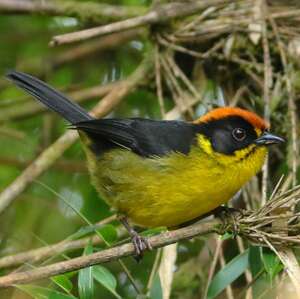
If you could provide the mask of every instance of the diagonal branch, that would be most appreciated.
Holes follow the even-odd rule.
[[[295,215],[289,215],[287,221],[290,225],[286,228],[281,229],[272,225],[280,218],[288,217],[284,215],[271,215],[272,211],[293,202],[300,202],[300,185],[291,189],[284,193],[279,194],[273,198],[267,201],[265,205],[255,211],[248,211],[237,214],[232,214],[222,221],[218,219],[213,219],[196,223],[186,227],[171,231],[164,232],[156,236],[149,237],[148,240],[152,248],[159,248],[185,239],[189,239],[201,234],[215,233],[222,234],[226,232],[230,234],[242,236],[255,243],[261,246],[268,246],[272,248],[281,248],[288,246],[298,245],[300,243],[299,232],[300,227],[299,220],[295,223],[295,219],[298,219],[299,214]],[[86,267],[115,260],[135,254],[134,244],[130,243],[118,246],[95,253],[91,255],[79,257],[66,261],[60,262],[30,270],[22,272],[9,274],[5,276],[0,277],[0,288],[12,286],[16,284],[27,283],[37,280],[80,269]],[[284,236],[281,234],[287,230],[288,234]]]
[[[46,260],[47,258],[51,258],[73,250],[84,248],[89,244],[98,245],[103,244],[103,240],[96,234],[78,239],[72,239],[72,235],[68,238],[57,243],[26,251],[10,255],[4,256],[0,258],[0,268],[7,268],[16,266],[24,264],[33,263]],[[94,225],[94,229],[99,228],[108,223],[116,219],[116,215],[114,215],[100,221],[100,222]],[[118,238],[124,237],[126,231],[121,225],[117,230]]]
[[[90,266],[115,260],[127,256],[134,255],[135,251],[132,243],[128,243],[123,245],[104,250],[90,255],[76,258],[70,260],[52,264],[47,266],[37,268],[33,270],[10,274],[6,276],[0,277],[0,288],[12,286],[18,284],[28,283],[37,280],[46,278]],[[182,240],[191,238],[201,234],[201,235],[218,231],[218,227],[222,223],[217,219],[213,219],[208,221],[199,223],[176,230],[165,232],[156,236],[149,237],[148,239],[153,249],[154,248],[159,248]]]
[[[14,0],[0,0],[0,13],[19,14],[37,14],[39,15],[44,14],[56,16],[63,16],[76,17],[84,21],[91,21],[99,23],[111,21],[115,21],[132,17],[145,13],[145,7],[113,5],[93,2],[81,2],[69,0],[59,1],[51,0],[53,1]]]
[[[2,112],[0,116],[0,123],[11,120],[22,119],[41,113],[48,112],[47,108],[41,105],[37,102],[30,99],[30,101],[24,103],[16,109],[16,105],[2,109]],[[102,97],[110,93],[114,89],[116,89],[124,83],[124,81],[117,81],[103,85],[98,85],[84,89],[72,92],[69,93],[69,97],[75,102],[80,103]]]
[[[142,26],[157,24],[166,22],[174,18],[183,17],[195,14],[200,11],[210,6],[226,4],[229,1],[225,0],[209,0],[211,1],[204,0],[206,1],[191,2],[187,4],[178,2],[156,7],[154,9],[143,15],[135,17],[129,19],[98,27],[87,29],[81,31],[54,36],[50,44],[51,46],[75,42],[90,38],[107,34],[124,31]]]

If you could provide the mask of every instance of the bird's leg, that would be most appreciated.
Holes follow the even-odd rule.
[[[245,211],[243,210],[238,209],[230,207],[224,206],[220,206],[213,210],[214,217],[218,217],[222,220],[224,224],[228,223],[228,218],[232,218],[231,219],[233,230],[233,235],[235,238],[238,233],[237,217],[245,215]]]
[[[148,250],[152,250],[152,247],[147,238],[139,235],[134,229],[128,222],[127,218],[123,216],[119,216],[118,218],[119,220],[124,226],[128,232],[130,236],[135,249],[136,256],[138,259],[139,260],[142,258],[143,254],[144,251],[148,249]]]
[[[213,216],[221,218],[221,219],[224,223],[226,217],[232,217],[232,214],[237,213],[242,214],[243,216],[243,211],[241,210],[225,206],[219,206],[213,210],[183,223],[177,226],[176,228],[180,228],[188,226],[193,224],[205,218],[213,215]]]
[[[238,213],[242,214],[242,210],[237,209],[235,208],[222,205],[216,208],[212,211],[210,213],[217,217],[221,217],[225,215],[225,216],[229,216],[234,213]]]

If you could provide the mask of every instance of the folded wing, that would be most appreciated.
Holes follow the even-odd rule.
[[[138,118],[133,118],[129,119],[104,119],[84,121],[74,124],[75,127],[87,133],[98,149],[102,147],[104,139],[111,143],[111,147],[120,147],[128,149],[143,157],[158,156],[164,156],[171,152],[179,152],[187,155],[195,139],[195,136],[197,132],[197,125],[192,124],[181,121],[160,121]]]

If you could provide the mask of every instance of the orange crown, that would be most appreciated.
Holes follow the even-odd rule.
[[[232,107],[220,107],[222,108],[217,108],[207,113],[194,122],[196,123],[207,122],[224,118],[231,116],[238,116],[243,118],[248,122],[255,128],[262,130],[269,128],[269,124],[256,114],[250,111],[244,110],[240,108]]]

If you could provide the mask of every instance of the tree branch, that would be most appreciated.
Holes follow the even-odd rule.
[[[50,1],[14,0],[0,0],[0,13],[19,14],[44,14],[56,16],[66,16],[79,18],[81,20],[86,21],[90,21],[98,23],[102,23],[111,21],[115,21],[132,17],[145,13],[146,7],[112,5],[92,2],[82,2],[66,0],[62,1]]]
[[[43,106],[37,102],[31,100],[21,105],[18,105],[18,110],[14,104],[10,107],[2,109],[2,112],[0,116],[0,123],[10,120],[15,119],[21,119],[35,115],[39,113],[50,112],[45,106]],[[103,85],[101,85],[90,87],[85,89],[72,92],[69,93],[69,97],[75,102],[80,103],[84,102],[88,100],[93,100],[93,99],[102,97],[110,93],[114,89],[118,89],[125,81],[117,81]]]
[[[135,251],[132,243],[128,243],[123,245],[104,250],[90,255],[76,258],[70,260],[52,264],[47,266],[37,268],[33,270],[10,274],[6,276],[0,277],[0,288],[12,286],[16,284],[22,284],[72,271],[86,267],[119,259],[127,256],[134,255]],[[190,226],[175,230],[162,233],[156,236],[149,237],[148,239],[153,249],[154,248],[159,248],[179,241],[184,239],[188,239],[196,236],[215,232],[221,232],[221,228],[217,228],[222,224],[219,219],[213,219],[208,221],[194,224]]]
[[[93,235],[79,239],[73,240],[70,237],[57,243],[26,251],[6,256],[0,258],[0,268],[7,268],[27,263],[32,263],[45,260],[46,259],[67,252],[78,249],[83,248],[90,243],[96,245],[103,244],[103,239],[100,239],[98,235]],[[116,219],[116,215],[114,215],[104,219],[93,226],[94,230],[95,229],[99,228],[108,223]],[[117,230],[118,238],[124,237],[126,231],[121,225]]]
[[[148,240],[152,248],[158,248],[186,239],[192,238],[200,234],[214,233],[223,234],[226,232],[236,235],[240,235],[261,246],[267,246],[273,249],[277,254],[276,247],[280,248],[289,247],[300,244],[299,231],[300,227],[299,220],[295,223],[295,220],[299,219],[299,213],[292,215],[272,215],[273,211],[290,203],[300,201],[300,185],[269,199],[264,206],[254,211],[247,211],[232,215],[223,221],[215,219],[199,222],[189,226],[175,230],[162,233],[156,236],[149,237]],[[76,270],[93,265],[111,261],[135,254],[135,250],[132,243],[128,243],[98,252],[91,255],[79,257],[66,261],[56,263],[31,270],[7,275],[0,278],[0,287],[8,287],[16,284],[27,283],[36,280],[41,279]],[[288,223],[292,223],[286,228],[274,227],[272,224],[280,219],[286,218]],[[283,232],[287,232],[286,236],[281,235]]]
[[[14,200],[19,195],[38,177],[52,165],[63,153],[70,146],[77,140],[78,136],[77,131],[70,130],[59,138],[54,143],[38,156],[34,162],[24,170],[20,176],[15,179],[0,195],[0,213],[4,211]],[[112,89],[110,93],[105,96],[94,108],[91,113],[93,116],[102,117],[109,113],[115,107],[120,103],[120,101],[142,81],[146,79],[153,66],[153,56],[152,52],[146,56],[144,60],[134,73],[130,76],[121,84],[116,88]]]
[[[182,3],[178,2],[170,4],[159,6],[150,11],[144,15],[131,18],[121,21],[106,25],[66,34],[54,36],[50,44],[52,46],[80,41],[86,39],[107,34],[124,31],[138,27],[142,26],[151,25],[159,23],[163,23],[175,18],[189,16],[197,13],[197,12],[206,8],[209,6],[226,4],[227,0],[211,0],[209,1],[194,2],[186,3]]]

